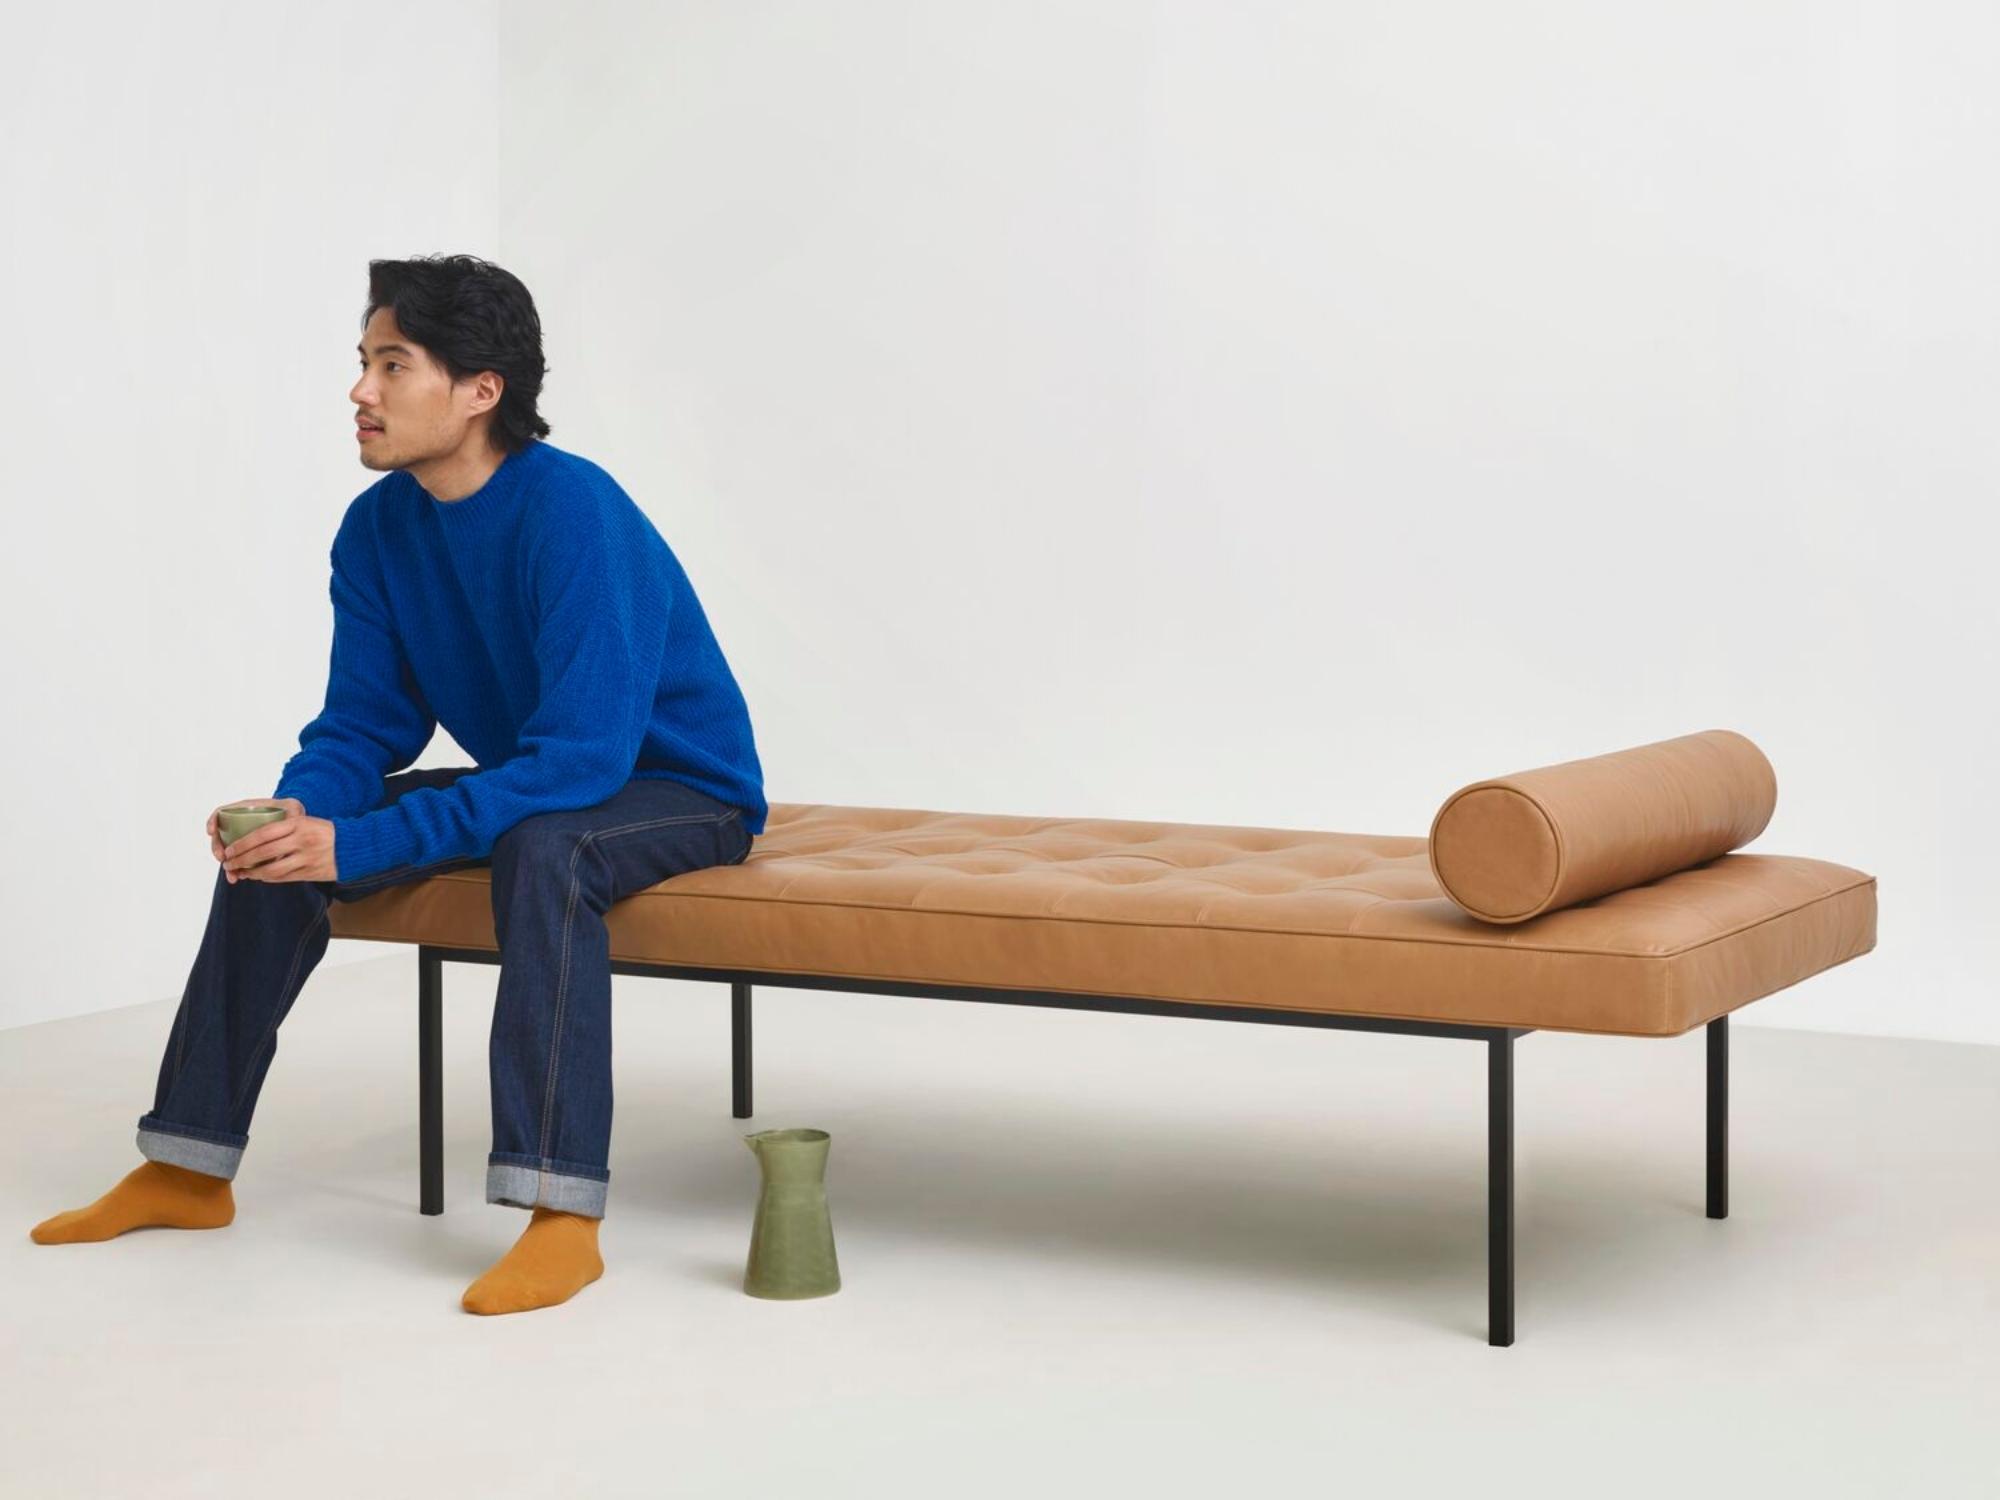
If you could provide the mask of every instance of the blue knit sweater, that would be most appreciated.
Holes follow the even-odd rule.
[[[543,441],[533,441],[506,459],[480,489],[456,501],[437,501],[404,471],[389,472],[350,503],[330,550],[334,626],[325,708],[303,731],[272,795],[298,798],[308,814],[334,822],[337,879],[349,882],[395,868],[489,855],[499,835],[530,814],[595,806],[636,777],[674,778],[743,811],[748,832],[762,833],[768,808],[746,703],[677,557],[645,514],[603,468]],[[417,759],[441,723],[480,768],[445,788],[419,788],[384,807],[382,778]]]

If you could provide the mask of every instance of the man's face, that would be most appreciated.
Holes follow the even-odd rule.
[[[398,328],[392,309],[378,308],[369,319],[357,352],[362,374],[348,394],[356,409],[357,442],[361,463],[373,470],[401,469],[458,453],[471,433],[474,416],[493,410],[503,384],[495,373],[485,372],[454,386],[442,368]]]

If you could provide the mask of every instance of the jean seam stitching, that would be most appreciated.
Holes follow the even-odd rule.
[[[263,1038],[246,1060],[245,1079],[225,1113],[232,1118],[243,1098],[247,1094],[251,1078],[255,1077],[255,1060],[271,1040],[285,1012],[286,1004],[285,996],[290,992],[293,976],[297,973],[305,945],[320,923],[327,920],[327,909],[323,907],[300,935],[284,985],[280,991],[271,1022]]]
[[[174,1068],[174,1074],[169,1084],[169,1093],[177,1085],[179,1077],[184,1067],[184,1058],[187,1014],[190,1008],[184,999],[176,1018],[176,1029],[177,1033]]]
[[[579,859],[592,840],[592,835],[586,832],[572,852],[569,871],[570,879],[564,917],[562,953],[559,968],[555,1010],[552,1025],[551,1052],[548,1076],[545,1082],[545,1097],[538,1157],[537,1200],[543,1194],[545,1174],[544,1166],[549,1154],[548,1145],[554,1094],[559,1070],[573,914],[580,881],[576,868]]]
[[[412,882],[424,872],[442,872],[459,865],[476,865],[480,860],[480,856],[455,856],[420,866],[399,866],[348,882],[338,881],[330,883],[349,892],[365,891],[388,884]]]
[[[585,849],[603,838],[650,828],[703,821],[719,822],[730,814],[698,814],[655,820],[647,820],[606,830],[591,830],[582,836],[571,856],[563,929],[563,940],[552,1029],[550,1065],[546,1082],[539,1155],[542,1164],[550,1157],[549,1142],[553,1101],[559,1071],[566,1003],[572,928],[580,881],[576,866]],[[545,1171],[538,1166],[537,1198],[542,1195]]]
[[[696,814],[630,824],[606,830],[594,830],[585,835],[586,840],[597,841],[617,835],[668,825],[706,821],[720,823],[737,814],[734,809],[720,814]]]

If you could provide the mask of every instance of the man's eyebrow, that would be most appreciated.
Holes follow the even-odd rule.
[[[414,358],[413,351],[398,343],[385,343],[377,346],[374,352],[378,355],[386,353],[401,353],[408,357]],[[356,347],[358,352],[367,353],[359,342]]]

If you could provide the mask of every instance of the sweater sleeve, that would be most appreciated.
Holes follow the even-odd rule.
[[[335,617],[324,708],[300,733],[300,750],[284,764],[273,797],[297,797],[309,815],[329,819],[361,813],[381,800],[383,777],[410,765],[431,740],[437,725],[395,633],[369,552],[358,504],[349,508],[330,550],[329,592]]]
[[[602,499],[562,515],[525,548],[533,608],[538,701],[520,731],[515,754],[498,766],[467,774],[446,787],[418,788],[379,810],[334,819],[337,879],[348,882],[392,869],[488,856],[500,835],[530,814],[594,806],[624,787],[635,767],[656,694],[670,604],[665,577],[643,536]]]

